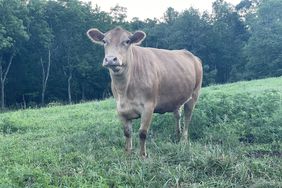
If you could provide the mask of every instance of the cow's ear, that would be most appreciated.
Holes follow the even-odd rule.
[[[146,35],[143,31],[136,31],[130,38],[130,43],[133,44],[137,44],[137,45],[141,44],[144,39],[145,39]]]
[[[104,42],[103,44],[103,40],[105,36],[105,35],[97,29],[93,28],[91,30],[90,28],[87,32],[87,35],[90,39],[92,41],[95,43],[102,44],[103,46]]]

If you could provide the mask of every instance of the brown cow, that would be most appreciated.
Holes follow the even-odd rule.
[[[88,30],[87,35],[92,41],[103,45],[105,50],[105,57],[103,61],[103,66],[109,68],[111,79],[111,86],[113,94],[117,104],[117,112],[124,125],[124,134],[126,138],[125,150],[130,153],[132,149],[132,120],[141,117],[141,125],[139,130],[140,144],[140,156],[147,157],[145,141],[151,123],[153,112],[159,113],[173,112],[176,119],[176,132],[178,138],[181,131],[179,109],[184,103],[184,120],[183,137],[187,142],[188,129],[188,125],[191,119],[192,111],[198,98],[202,80],[202,67],[200,59],[188,51],[184,50],[168,50],[142,47],[136,46],[144,40],[146,34],[141,31],[137,31],[133,34],[119,27],[104,33],[100,32],[97,28]]]

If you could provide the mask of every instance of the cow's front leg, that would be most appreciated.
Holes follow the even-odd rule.
[[[153,111],[154,111],[154,106],[152,105],[146,105],[143,112],[141,115],[141,125],[139,130],[140,144],[140,156],[143,157],[147,157],[146,146],[146,139],[149,128],[151,123]]]
[[[132,121],[130,120],[123,119],[124,129],[124,135],[126,139],[125,145],[125,149],[126,153],[131,154],[132,148]]]

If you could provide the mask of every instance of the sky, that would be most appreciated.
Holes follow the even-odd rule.
[[[127,8],[127,15],[129,20],[133,18],[133,17],[137,17],[142,20],[146,19],[147,18],[153,18],[155,17],[159,19],[161,18],[168,7],[172,7],[176,10],[180,12],[191,7],[198,9],[202,12],[206,10],[210,12],[211,12],[212,8],[212,2],[216,0],[82,0],[85,2],[89,2],[91,1],[93,5],[97,4],[103,11],[109,12],[111,7],[113,7],[118,4],[119,5]],[[234,5],[236,5],[242,0],[224,0]]]

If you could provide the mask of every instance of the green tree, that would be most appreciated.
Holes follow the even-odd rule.
[[[257,9],[257,7],[260,3],[261,0],[243,0],[235,7],[240,16],[245,20],[246,16],[250,14],[255,13]]]
[[[116,5],[110,9],[110,14],[112,18],[113,24],[117,24],[117,23],[121,24],[125,22],[126,22],[127,14],[127,8],[125,7],[123,7],[117,4],[118,5]]]
[[[245,61],[242,54],[242,50],[245,42],[248,38],[248,34],[245,26],[243,22],[235,9],[235,7],[229,4],[222,0],[218,0],[213,3],[213,21],[212,25],[213,33],[213,40],[211,45],[210,45],[213,49],[215,56],[214,58],[215,68],[217,71],[216,82],[220,83],[224,83],[230,81],[232,76],[234,77],[233,80],[239,79],[239,76],[235,75],[236,71],[235,70],[238,65]]]
[[[24,41],[25,41],[29,38],[28,34],[26,30],[25,24],[28,20],[27,17],[27,13],[26,4],[19,0],[2,0],[0,3],[0,70],[1,92],[1,108],[4,109],[5,107],[5,86],[7,78],[9,72],[15,56],[16,56]]]
[[[165,13],[164,12],[164,16],[163,18],[166,23],[171,24],[177,19],[179,14],[174,8],[170,7],[168,8],[167,9]]]
[[[248,41],[245,47],[245,54],[248,61],[246,67],[248,72],[247,79],[261,78],[273,76],[282,76],[282,42],[282,2],[279,0],[263,0],[257,8],[257,11],[251,14],[247,18],[247,22],[252,35]]]
[[[50,23],[53,27],[56,44],[58,48],[56,56],[57,62],[57,66],[66,79],[66,84],[67,90],[67,99],[69,103],[73,103],[73,96],[75,96],[75,101],[79,100],[77,95],[81,95],[80,99],[84,99],[87,83],[86,78],[90,77],[88,74],[96,73],[100,69],[96,65],[101,66],[100,62],[102,62],[103,54],[102,49],[90,43],[86,35],[87,30],[94,26],[99,28],[102,30],[108,30],[110,26],[110,20],[108,14],[100,11],[98,7],[92,9],[90,5],[82,3],[76,0],[72,0],[68,1],[62,1],[56,4],[57,8],[60,11],[53,12],[54,8],[50,5],[49,11]]]
[[[31,36],[29,42],[30,47],[31,51],[30,57],[40,64],[42,69],[41,74],[42,79],[41,102],[43,106],[45,103],[45,95],[47,87],[47,83],[49,78],[50,73],[51,61],[51,56],[53,45],[52,47],[54,37],[52,31],[48,22],[47,23],[46,6],[47,2],[45,1],[31,0],[28,5],[30,21],[29,27],[29,31]]]

